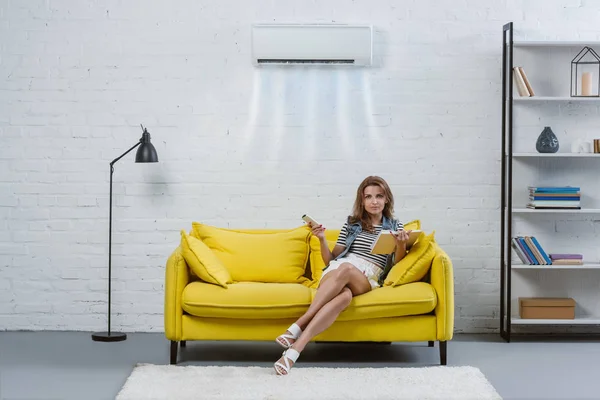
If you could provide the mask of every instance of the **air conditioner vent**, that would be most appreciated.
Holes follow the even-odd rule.
[[[297,60],[291,59],[257,59],[258,64],[341,64],[348,65],[355,64],[355,60],[325,60],[295,59]]]
[[[372,26],[329,24],[260,24],[252,26],[252,58],[255,65],[279,64],[281,65],[300,64],[368,66],[372,65]]]

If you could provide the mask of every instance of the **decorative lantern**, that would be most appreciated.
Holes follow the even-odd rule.
[[[600,97],[600,58],[596,52],[591,48],[587,46],[583,48],[571,62],[571,97]]]

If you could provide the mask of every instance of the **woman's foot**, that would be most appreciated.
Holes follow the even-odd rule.
[[[283,352],[282,357],[273,365],[277,375],[289,375],[290,370],[297,360],[300,354],[299,352],[292,348],[290,348]]]
[[[276,338],[276,342],[286,349],[290,348],[295,342],[301,334],[302,332],[301,328],[297,324],[293,323],[288,329],[285,333],[281,335]]]

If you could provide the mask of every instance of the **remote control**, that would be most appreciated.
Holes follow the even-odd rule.
[[[307,223],[309,223],[314,227],[321,225],[315,220],[306,214],[302,216],[302,219]]]

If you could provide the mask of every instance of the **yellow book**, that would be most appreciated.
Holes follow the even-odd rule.
[[[373,244],[371,248],[371,254],[390,254],[394,251],[396,244],[392,231],[388,230],[382,230],[377,237]],[[419,236],[422,231],[420,230],[412,230],[409,235],[409,240],[407,243],[407,249],[411,247],[415,242]]]

